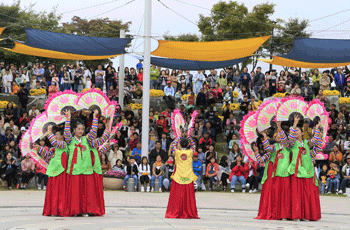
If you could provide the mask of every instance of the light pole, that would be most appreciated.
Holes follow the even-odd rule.
[[[142,112],[142,141],[141,139],[142,147],[142,156],[148,156],[149,132],[149,121],[150,87],[150,59],[151,59],[150,55],[151,51],[151,30],[152,4],[152,0],[145,0],[145,9],[144,16],[145,14],[144,35],[144,54],[143,77],[143,89]]]
[[[273,44],[274,30],[275,26],[274,25],[278,23],[276,21],[272,21],[273,25],[274,24],[272,28],[272,33],[270,45],[270,58],[272,61],[273,57]],[[271,72],[272,68],[272,64],[270,62],[270,66],[269,69]]]
[[[124,62],[125,56],[123,53],[119,58],[119,74],[118,72],[119,80],[119,104],[122,111],[124,108],[124,78],[125,74],[124,69]],[[126,30],[122,29],[120,31],[120,38],[125,38],[125,31]]]

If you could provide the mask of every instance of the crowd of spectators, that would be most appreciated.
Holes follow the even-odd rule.
[[[133,111],[129,104],[132,100],[142,98],[143,69],[141,61],[135,68],[125,68],[124,102],[126,106],[125,111],[117,110],[115,122],[122,123],[121,129],[109,144],[109,152],[102,156],[102,168],[105,173],[113,170],[123,172],[127,178],[133,177],[136,183],[147,184],[146,192],[154,190],[155,179],[159,179],[161,187],[166,190],[170,188],[173,169],[175,160],[169,148],[174,136],[171,126],[171,114],[177,106],[187,123],[195,109],[199,112],[191,136],[197,146],[194,156],[194,172],[199,178],[196,183],[199,189],[206,190],[204,184],[208,182],[207,186],[211,191],[214,186],[225,190],[231,180],[231,192],[235,192],[236,182],[240,182],[244,191],[257,192],[264,170],[264,166],[255,164],[242,154],[239,130],[239,122],[243,115],[258,109],[258,101],[273,96],[276,92],[302,96],[308,101],[317,98],[326,103],[323,90],[334,89],[339,90],[343,96],[350,96],[350,73],[347,67],[327,70],[321,74],[316,68],[313,72],[301,72],[294,68],[278,73],[274,70],[263,72],[259,66],[254,72],[244,68],[241,72],[234,68],[227,68],[218,72],[216,70],[202,71],[193,74],[189,71],[164,69],[152,65],[150,74],[151,88],[164,91],[167,107],[163,112],[150,107],[149,122],[149,148],[145,150],[141,149],[142,121],[142,110]],[[94,88],[102,89],[111,100],[118,100],[118,73],[111,62],[106,65],[98,65],[95,70],[77,65],[66,65],[58,68],[54,63],[46,66],[41,63],[29,63],[19,67],[13,64],[6,65],[0,61],[1,92],[17,95],[20,101],[15,108],[11,102],[1,114],[0,126],[1,162],[0,176],[17,180],[19,175],[26,178],[31,178],[32,174],[27,177],[23,170],[21,162],[25,163],[18,148],[21,137],[28,127],[30,121],[42,112],[35,105],[27,107],[29,89],[46,89],[48,95],[68,89],[80,92],[85,89]],[[350,183],[350,137],[349,114],[345,106],[339,112],[333,104],[330,110],[332,125],[328,132],[330,137],[324,152],[329,156],[328,160],[316,161],[317,174],[322,185],[322,193],[329,192],[342,192]],[[79,111],[73,115],[75,119],[81,119],[89,130],[92,122],[92,114],[88,111]],[[305,139],[313,138],[312,121],[306,121],[303,130]],[[240,114],[234,113],[229,105],[235,101],[233,93],[238,93],[238,100],[240,104]],[[277,131],[273,125],[268,131],[272,142]],[[102,135],[105,128],[104,122],[100,119],[98,135]],[[260,136],[254,148],[264,152]],[[187,104],[181,104],[182,95],[188,95]],[[222,111],[216,107],[217,103],[228,105]],[[37,144],[50,147],[49,142],[45,139]],[[142,151],[147,151],[147,157],[142,159]],[[216,144],[218,140],[227,142]],[[33,172],[29,166],[28,171]]]

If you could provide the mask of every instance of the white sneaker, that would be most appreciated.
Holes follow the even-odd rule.
[[[46,186],[45,187],[44,185],[43,190],[46,190]]]
[[[231,193],[234,193],[235,192],[234,189],[231,189]]]
[[[154,188],[152,186],[151,192],[154,192]]]
[[[253,193],[257,193],[257,191],[259,190],[255,189],[254,188]]]
[[[331,194],[331,191],[328,191],[327,194]]]
[[[147,190],[147,192],[150,192],[150,187],[148,185]]]
[[[245,193],[246,191],[246,189],[242,189],[242,193]]]
[[[343,191],[341,190],[337,193],[342,194],[343,194]]]
[[[245,186],[245,187],[249,189],[250,185],[248,182]]]
[[[253,191],[251,190],[249,190],[249,193],[253,193]]]
[[[41,186],[38,186],[38,190],[41,190]]]
[[[162,192],[162,190],[163,189],[159,188],[159,192]]]
[[[138,190],[136,185],[135,188],[135,192],[139,191]]]
[[[144,186],[142,184],[141,187],[141,192],[145,192]]]

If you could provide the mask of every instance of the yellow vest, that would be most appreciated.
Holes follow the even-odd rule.
[[[197,176],[194,174],[193,169],[193,158],[192,160],[193,155],[193,151],[191,150],[176,150],[175,153],[175,161],[176,169],[175,174],[174,174],[170,177],[177,182],[179,184],[189,184],[197,180]]]

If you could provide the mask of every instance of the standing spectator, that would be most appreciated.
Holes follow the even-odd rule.
[[[48,89],[49,96],[51,96],[56,93],[60,91],[59,90],[58,86],[57,86],[55,81],[53,81],[49,87],[49,91]]]
[[[205,77],[202,73],[202,71],[198,71],[198,73],[194,75],[193,80],[193,92],[197,95],[200,91],[200,90],[203,86],[204,80],[205,82]]]
[[[347,155],[346,160],[347,163],[342,167],[342,169],[341,173],[343,178],[341,184],[339,194],[342,194],[345,189],[347,185],[348,183],[349,185],[350,179],[350,155]]]
[[[143,82],[143,68],[141,68],[140,70],[139,68],[139,72],[137,76],[137,77],[140,82]]]
[[[105,72],[102,68],[102,65],[100,64],[99,63],[98,68],[95,72],[95,84],[97,88],[101,89],[101,91],[103,91],[104,81],[105,76]]]
[[[136,66],[137,69],[140,73],[140,71],[143,67],[142,60],[139,60],[139,62]]]
[[[257,69],[253,79],[252,78],[254,85],[253,83],[254,87],[254,91],[257,96],[259,92],[259,91],[261,88],[265,81],[265,77],[263,73],[261,71],[261,67],[257,67]]]
[[[159,83],[158,81],[160,88],[160,90],[164,90],[165,87],[167,83],[167,76],[164,74],[166,74],[164,70],[162,71],[161,72],[161,76],[159,78]]]
[[[6,69],[5,74],[3,77],[3,83],[4,89],[4,93],[6,93],[10,94],[11,92],[11,84],[13,80],[13,76],[10,70],[8,69]]]
[[[329,85],[330,87],[330,79],[328,75],[327,71],[323,71],[323,74],[321,78],[320,79],[320,89],[324,90],[328,90],[330,89]]]
[[[157,82],[160,75],[159,70],[155,67],[157,66],[153,65],[152,66],[150,69],[150,76],[151,84],[150,82],[151,89],[154,88],[152,89],[157,89]]]
[[[202,162],[198,160],[200,159],[198,157],[198,152],[195,152],[193,155],[193,169],[194,173],[197,177],[196,183],[197,185],[198,191],[199,189],[200,187],[201,189],[201,178],[203,166],[202,167]]]
[[[175,106],[175,90],[171,85],[171,81],[168,81],[167,84],[167,86],[165,86],[164,91],[165,97],[165,101],[167,105],[167,107],[172,108],[172,110]]]
[[[114,75],[115,73],[113,71],[111,66],[108,66],[107,69],[105,77],[106,84],[107,84],[106,88],[107,96],[109,91],[111,87],[112,85],[113,87],[113,81]]]
[[[9,121],[14,119],[14,112],[13,103],[11,102],[9,102],[6,107],[5,111],[4,112],[5,118],[4,116],[4,121],[5,123],[9,122]]]
[[[227,182],[228,177],[229,179],[230,172],[230,168],[228,163],[228,159],[226,155],[224,155],[223,157],[222,155],[219,165],[219,170],[218,177],[219,175],[220,186],[223,185],[223,191],[226,192]]]
[[[248,72],[248,68],[246,67],[243,68],[243,72],[240,76],[240,81],[241,85],[246,87],[247,89],[249,86],[250,81],[251,83],[251,77],[249,73]]]
[[[272,70],[267,72],[268,74],[266,78],[268,85],[268,89],[270,93],[270,96],[274,95],[276,93],[277,87],[277,79],[275,75],[273,74],[275,73],[274,70]]]
[[[336,90],[338,90],[341,94],[341,96],[344,96],[344,88],[346,85],[346,81],[345,76],[342,72],[342,69],[340,68],[338,68],[337,73],[334,77],[334,79],[336,86]]]
[[[209,191],[212,191],[213,186],[216,180],[215,179],[219,170],[218,164],[217,164],[215,159],[212,155],[209,159],[209,163],[210,162],[207,166],[206,173],[206,177],[209,178],[210,182],[209,187]]]
[[[25,110],[27,109],[27,105],[29,98],[29,92],[27,88],[26,88],[24,83],[21,83],[20,86],[20,88],[17,94],[20,103]]]
[[[217,76],[216,83],[219,84],[219,87],[222,88],[226,86],[227,84],[227,80],[225,72],[222,70],[221,72],[220,70],[220,75],[218,78]]]
[[[320,84],[321,74],[319,74],[319,70],[317,68],[314,70],[313,81],[312,79],[313,85],[312,85],[314,92],[315,96],[317,96],[320,89]]]
[[[147,185],[147,192],[150,192],[150,165],[148,164],[148,160],[146,156],[142,157],[142,163],[140,164],[138,169],[140,174],[139,178],[141,186],[141,192],[145,192],[144,187],[145,182]]]
[[[246,95],[243,96],[243,101],[241,101],[240,105],[241,115],[243,116],[247,114],[248,114],[248,106],[250,102],[248,100],[248,96]]]
[[[306,101],[312,101],[313,97],[313,91],[311,86],[309,86],[309,82],[307,81],[304,82],[304,86],[301,90],[302,95]]]
[[[141,163],[141,155],[142,157],[141,148],[141,143],[142,142],[138,141],[135,148],[132,151],[131,156],[133,156],[135,160],[138,165]]]
[[[39,67],[37,67],[37,71],[34,73],[36,77],[36,79],[40,81],[44,75],[45,71],[43,63],[40,63]]]
[[[31,178],[35,177],[34,176],[35,164],[30,160],[31,156],[28,154],[26,154],[25,159],[21,162],[22,176],[22,183],[21,187],[22,189],[26,189],[26,187]]]
[[[234,193],[235,191],[235,187],[238,180],[241,182],[242,188],[242,193],[245,193],[246,189],[245,188],[246,184],[246,180],[245,176],[246,174],[246,170],[242,161],[242,157],[243,156],[239,155],[236,157],[236,161],[233,165],[233,166],[229,179],[231,182],[231,192]]]
[[[138,180],[138,176],[139,170],[138,172],[138,167],[135,162],[135,160],[133,156],[130,156],[129,160],[129,164],[127,164],[126,169],[126,177],[125,175],[123,186],[124,190],[126,190],[126,184],[129,178],[133,178],[134,179],[135,191],[137,191]]]
[[[153,162],[152,172],[153,176],[151,178],[151,191],[153,192],[155,188],[155,179],[159,178],[159,192],[162,192],[163,172],[164,173],[162,169],[164,165],[163,164],[161,160],[162,160],[160,155],[159,154],[156,158],[156,162],[154,164]]]

